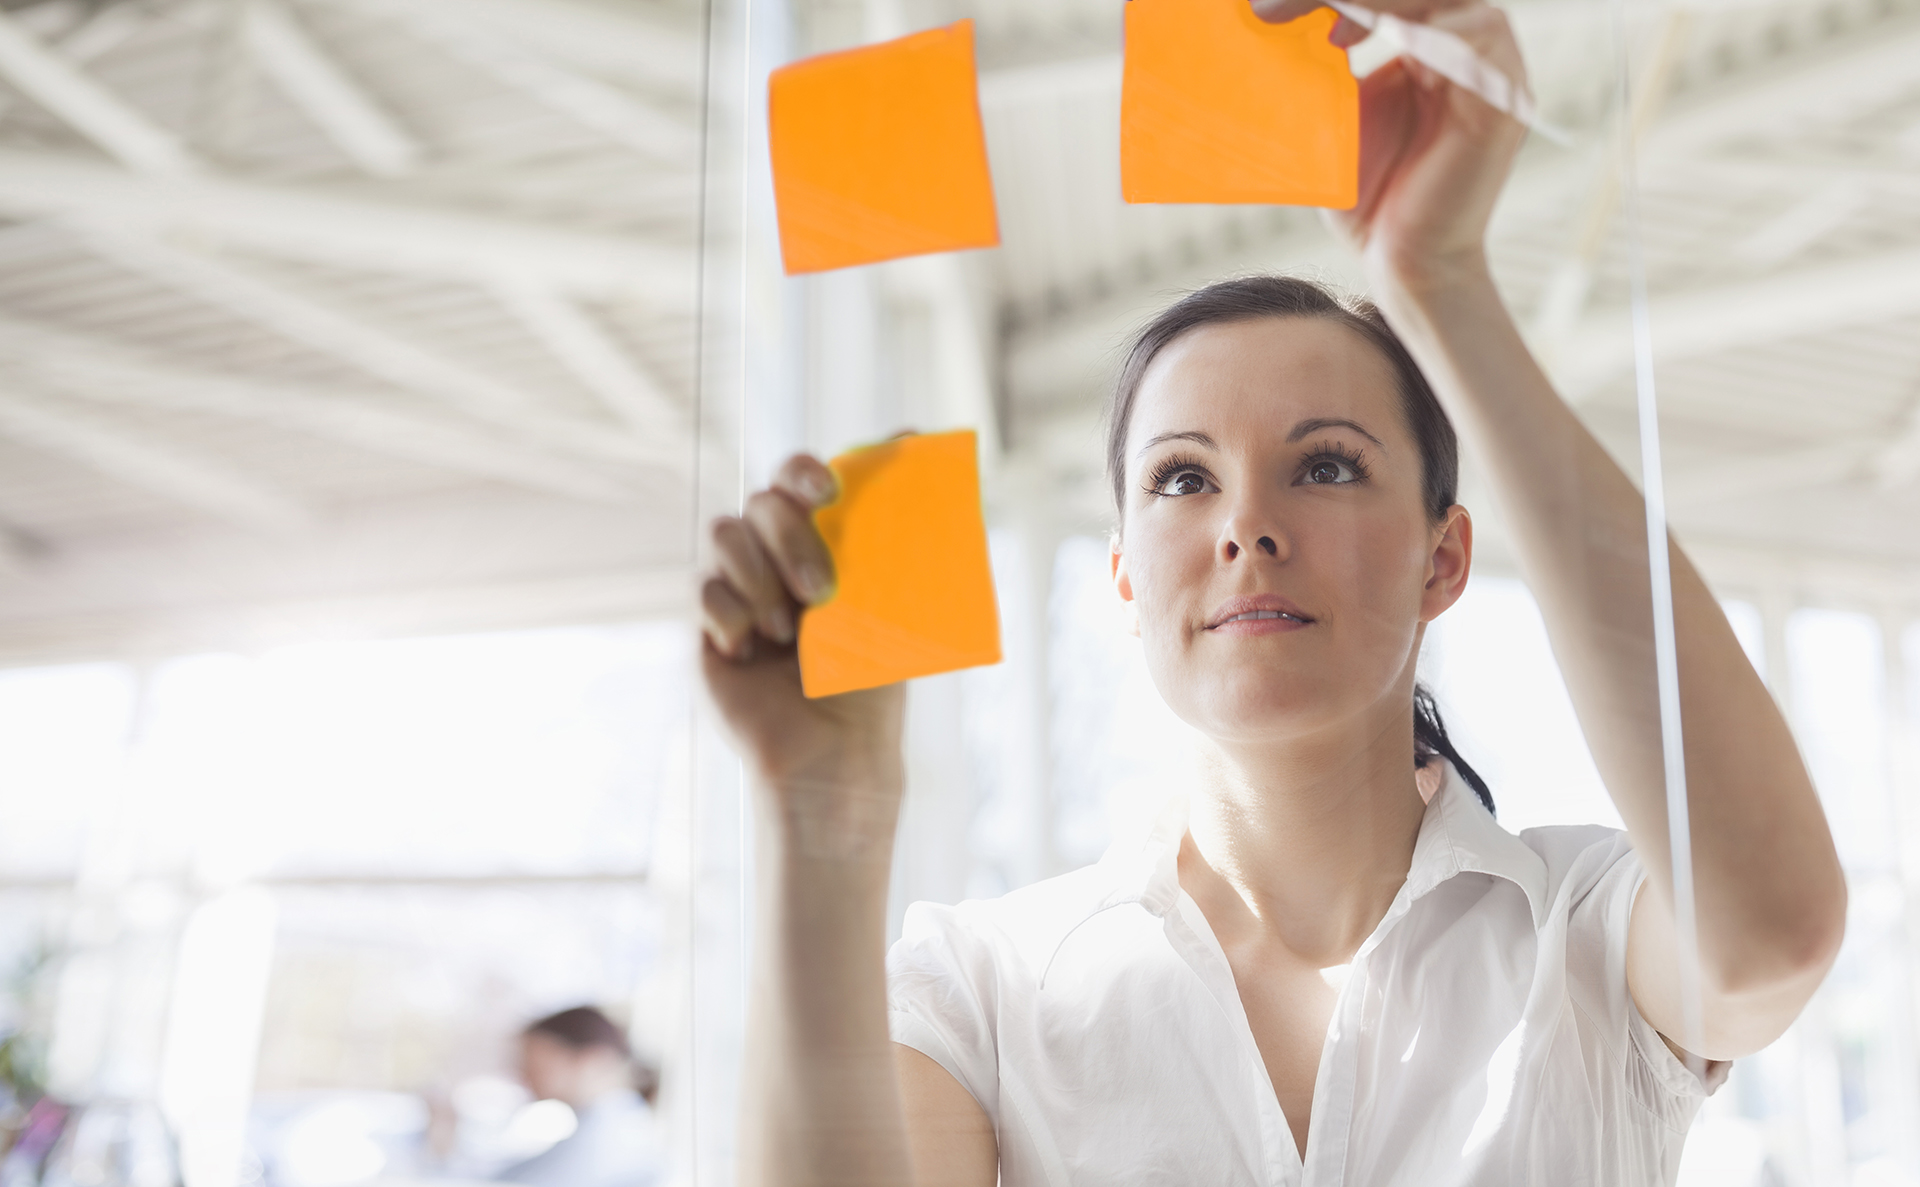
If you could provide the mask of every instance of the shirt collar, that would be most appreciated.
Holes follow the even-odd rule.
[[[1547,908],[1545,864],[1531,848],[1500,826],[1449,762],[1444,764],[1442,783],[1426,807],[1405,886],[1395,905],[1399,911],[1461,873],[1477,873],[1506,879],[1518,886],[1527,897],[1535,929],[1543,925]],[[1177,857],[1187,826],[1187,805],[1184,796],[1171,801],[1142,834],[1118,840],[1100,860],[1109,871],[1111,890],[1095,907],[1095,911],[1135,901],[1157,916],[1165,916],[1179,901]]]
[[[1476,873],[1503,878],[1517,885],[1526,895],[1536,930],[1543,925],[1547,910],[1547,868],[1537,853],[1513,834],[1502,828],[1450,763],[1435,758],[1444,765],[1444,779],[1426,809],[1407,880],[1408,899],[1416,899],[1461,873]]]

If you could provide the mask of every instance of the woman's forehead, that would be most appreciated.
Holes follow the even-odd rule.
[[[1371,343],[1335,321],[1310,318],[1267,318],[1201,326],[1181,336],[1161,351],[1143,377],[1128,428],[1130,444],[1165,433],[1200,430],[1216,435],[1276,430],[1283,435],[1298,421],[1311,418],[1345,418],[1364,424],[1376,438],[1402,434],[1398,387],[1391,365]]]

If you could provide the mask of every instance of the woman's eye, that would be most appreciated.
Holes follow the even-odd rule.
[[[1308,482],[1316,484],[1340,484],[1354,481],[1359,477],[1351,464],[1333,458],[1321,458],[1310,463],[1305,476]]]
[[[1192,471],[1182,471],[1168,478],[1161,486],[1161,493],[1169,495],[1186,495],[1202,493],[1206,490],[1206,480],[1199,474]]]

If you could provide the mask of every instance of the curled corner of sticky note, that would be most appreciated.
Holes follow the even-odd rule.
[[[840,482],[840,497],[813,517],[835,564],[836,592],[832,599],[805,612],[800,625],[799,652],[803,689],[808,697],[832,695],[1000,661],[1001,655],[998,614],[980,494],[976,435],[970,430],[902,437],[845,453],[829,462]]]

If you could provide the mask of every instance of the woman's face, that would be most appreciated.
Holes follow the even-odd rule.
[[[1372,729],[1405,715],[1421,633],[1463,591],[1471,554],[1471,525],[1461,507],[1434,523],[1424,507],[1420,453],[1406,425],[1391,365],[1362,337],[1335,322],[1305,318],[1268,318],[1200,327],[1165,347],[1149,368],[1137,393],[1126,445],[1126,506],[1112,561],[1117,591],[1131,604],[1156,686],[1176,714],[1222,743],[1259,744]]]

